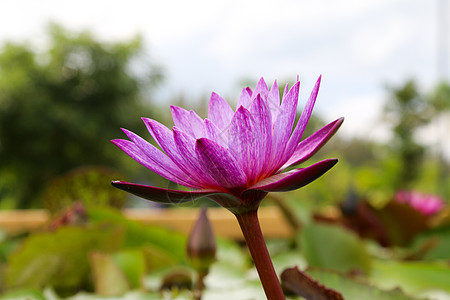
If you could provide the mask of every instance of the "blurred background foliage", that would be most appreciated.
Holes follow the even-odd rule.
[[[143,134],[140,117],[145,116],[151,117],[157,114],[150,104],[151,92],[162,78],[162,67],[150,62],[143,51],[141,38],[137,36],[131,40],[118,43],[103,43],[95,39],[89,32],[72,33],[57,25],[51,24],[48,29],[48,41],[46,48],[40,49],[26,43],[7,43],[0,49],[0,179],[0,198],[3,206],[23,208],[37,206],[41,206],[40,196],[48,181],[61,174],[76,167],[87,165],[106,165],[113,166],[122,171],[129,170],[129,164],[118,158],[115,147],[111,147],[109,140],[119,136],[121,126]]]
[[[43,49],[26,43],[5,43],[0,49],[0,208],[45,208],[51,213],[51,222],[42,230],[7,236],[0,231],[0,292],[7,292],[6,299],[57,299],[83,291],[96,294],[76,294],[77,300],[128,294],[128,299],[160,299],[163,288],[170,287],[170,296],[188,299],[191,295],[183,288],[193,286],[193,273],[184,256],[186,236],[157,226],[145,226],[128,220],[117,210],[127,206],[143,205],[144,201],[131,202],[129,196],[108,184],[113,179],[149,182],[166,188],[168,183],[138,164],[110,143],[110,139],[123,137],[119,128],[123,127],[149,138],[140,117],[151,117],[171,127],[172,123],[168,103],[158,103],[152,94],[164,79],[163,64],[150,58],[139,36],[127,41],[111,43],[101,42],[88,32],[72,32],[52,23],[48,28],[48,42]],[[271,194],[263,205],[277,205],[289,212],[295,226],[293,238],[267,241],[278,273],[295,264],[304,269],[309,266],[308,274],[343,293],[348,299],[414,299],[409,296],[435,289],[449,293],[449,266],[441,263],[449,261],[449,213],[441,219],[425,217],[407,205],[395,204],[392,200],[397,190],[410,189],[438,195],[448,202],[450,198],[450,165],[444,154],[421,142],[421,131],[435,119],[448,116],[450,107],[450,85],[443,82],[430,91],[423,91],[413,79],[399,85],[388,85],[384,116],[380,116],[380,123],[391,127],[391,139],[384,144],[363,137],[348,139],[337,134],[312,160],[338,156],[339,164],[326,175],[302,189],[281,195]],[[237,243],[218,239],[218,260],[213,264],[207,281],[206,298],[236,297],[264,297],[248,254]],[[189,99],[181,94],[169,103],[193,110],[206,117],[208,95],[200,99]],[[328,123],[315,113],[307,127],[306,136]],[[320,213],[321,209],[331,206],[340,210],[338,216]],[[403,290],[390,290],[393,282],[401,286]],[[197,201],[186,206],[199,206],[209,201]],[[257,78],[243,81],[254,87]],[[279,82],[280,94],[284,88],[284,82]]]
[[[19,208],[42,207],[44,202],[43,194],[49,184],[55,185],[55,178],[82,166],[104,166],[114,169],[109,177],[103,174],[105,181],[126,177],[122,173],[135,180],[156,182],[163,185],[167,184],[165,180],[151,174],[110,144],[109,140],[123,137],[119,128],[123,127],[149,138],[139,117],[149,117],[171,126],[171,120],[169,108],[154,100],[152,95],[164,78],[162,63],[153,62],[138,35],[129,41],[109,43],[99,41],[87,31],[71,32],[55,24],[49,24],[48,29],[48,42],[44,48],[25,43],[5,43],[0,50],[0,179],[0,208]],[[420,142],[417,132],[437,117],[448,113],[450,107],[449,84],[443,83],[427,94],[420,90],[414,80],[408,80],[403,84],[387,87],[389,96],[386,100],[384,116],[380,116],[380,122],[388,123],[392,130],[392,139],[385,145],[361,138],[345,139],[336,135],[317,158],[334,155],[340,159],[339,167],[332,169],[333,175],[325,177],[301,193],[308,193],[303,198],[316,199],[328,203],[342,200],[346,192],[351,188],[363,194],[371,194],[377,197],[390,197],[396,190],[416,187],[438,194],[446,199],[450,198],[449,181],[449,163],[443,156]],[[197,110],[202,117],[206,116],[208,96],[198,99],[188,99],[181,94],[169,103]],[[308,134],[326,124],[318,115],[314,115],[307,129]],[[86,182],[82,185],[88,191],[93,188]],[[280,91],[284,90],[284,82],[279,82]],[[93,179],[92,186],[98,185]]]

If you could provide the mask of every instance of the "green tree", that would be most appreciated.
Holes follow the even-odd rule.
[[[385,107],[385,111],[388,121],[391,123],[393,132],[393,141],[391,145],[394,155],[398,157],[399,161],[398,173],[396,177],[397,181],[393,183],[395,189],[404,188],[410,188],[411,183],[416,179],[422,163],[425,152],[425,147],[416,140],[415,136],[417,129],[429,123],[432,117],[433,107],[430,101],[420,93],[414,81],[410,80],[400,87],[390,87],[391,96]]]
[[[26,43],[6,43],[0,50],[0,179],[0,200],[14,199],[17,203],[17,207],[27,207],[35,205],[46,183],[55,176],[80,165],[112,165],[119,167],[120,157],[117,150],[108,140],[121,136],[119,128],[124,127],[141,133],[144,129],[140,121],[141,116],[149,116],[153,114],[143,100],[162,77],[160,68],[152,64],[144,55],[142,40],[139,36],[125,42],[103,43],[97,41],[89,32],[73,33],[53,24],[48,29],[49,42],[47,48],[42,51],[35,51],[34,46]]]

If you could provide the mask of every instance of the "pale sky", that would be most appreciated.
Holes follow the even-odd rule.
[[[305,102],[317,77],[323,75],[316,111],[328,122],[344,115],[346,119],[341,130],[342,134],[363,136],[369,138],[386,139],[386,129],[379,123],[380,111],[386,97],[386,84],[398,84],[414,77],[423,89],[430,89],[443,75],[448,81],[448,74],[442,74],[438,67],[438,3],[446,3],[446,14],[450,16],[448,0],[389,0],[343,1],[329,0],[307,1],[296,0],[264,1],[223,0],[215,1],[142,1],[132,0],[122,1],[100,0],[13,0],[0,2],[0,41],[29,39],[39,45],[46,23],[53,21],[73,30],[89,29],[102,40],[124,40],[139,32],[143,36],[151,57],[164,67],[167,75],[160,97],[163,102],[182,93],[193,99],[208,96],[213,90],[233,102],[238,98],[242,87],[237,84],[243,79],[258,79],[263,76],[270,85],[275,78],[281,81],[294,80],[298,74],[301,80],[301,106]]]

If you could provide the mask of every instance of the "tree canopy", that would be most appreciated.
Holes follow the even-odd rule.
[[[80,165],[114,165],[120,168],[115,147],[109,143],[110,139],[120,136],[120,126],[139,132],[142,128],[140,117],[152,115],[147,101],[147,106],[142,99],[148,98],[152,89],[162,78],[161,69],[144,57],[142,39],[138,36],[126,42],[100,42],[89,32],[72,33],[59,26],[51,24],[47,32],[49,38],[45,48],[38,52],[32,44],[7,42],[0,50],[0,176],[2,180],[0,184],[0,200],[15,199],[18,207],[26,207],[35,204],[46,182],[55,176]]]

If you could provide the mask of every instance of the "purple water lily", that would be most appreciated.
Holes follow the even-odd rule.
[[[446,203],[438,196],[429,194],[423,194],[419,192],[413,191],[399,190],[395,196],[395,200],[400,203],[407,203],[413,208],[421,213],[426,216],[431,216],[437,213],[443,209]]]
[[[298,102],[300,82],[298,81],[289,89],[286,84],[281,102],[276,80],[270,90],[262,77],[253,91],[249,88],[243,89],[235,112],[222,97],[213,93],[209,101],[208,118],[202,119],[193,111],[188,111],[176,106],[171,107],[174,124],[172,131],[153,119],[143,118],[145,125],[160,149],[130,131],[123,129],[129,140],[118,139],[112,141],[132,158],[147,168],[173,182],[191,189],[187,191],[183,190],[174,190],[118,181],[112,182],[114,186],[149,200],[164,203],[180,203],[207,196],[236,215],[261,278],[268,299],[284,299],[260,230],[256,212],[262,199],[270,192],[278,192],[295,190],[315,180],[336,164],[338,159],[326,159],[305,168],[290,169],[307,160],[323,146],[334,134],[343,122],[343,118],[335,120],[302,141],[302,137],[314,106],[321,81],[319,77],[294,129]]]
[[[203,120],[193,111],[188,111],[176,106],[171,107],[175,127],[171,130],[153,119],[143,118],[144,123],[161,150],[130,131],[122,129],[130,140],[118,139],[111,141],[135,160],[152,171],[178,184],[191,188],[191,191],[172,190],[117,181],[112,185],[152,201],[167,203],[180,203],[207,196],[235,213],[254,210],[267,192],[275,192],[295,190],[313,181],[332,167],[338,161],[334,159],[324,160],[305,168],[300,168],[284,172],[286,168],[302,163],[309,158],[322,147],[341,125],[343,118],[330,123],[306,139],[301,140],[316,99],[320,83],[320,76],[294,130],[293,129],[297,108],[300,82],[296,82],[290,90],[286,87],[281,104],[276,80],[270,91],[263,78],[259,81],[254,91],[246,87],[242,92],[235,112],[223,98],[213,92],[209,103],[208,118]]]

